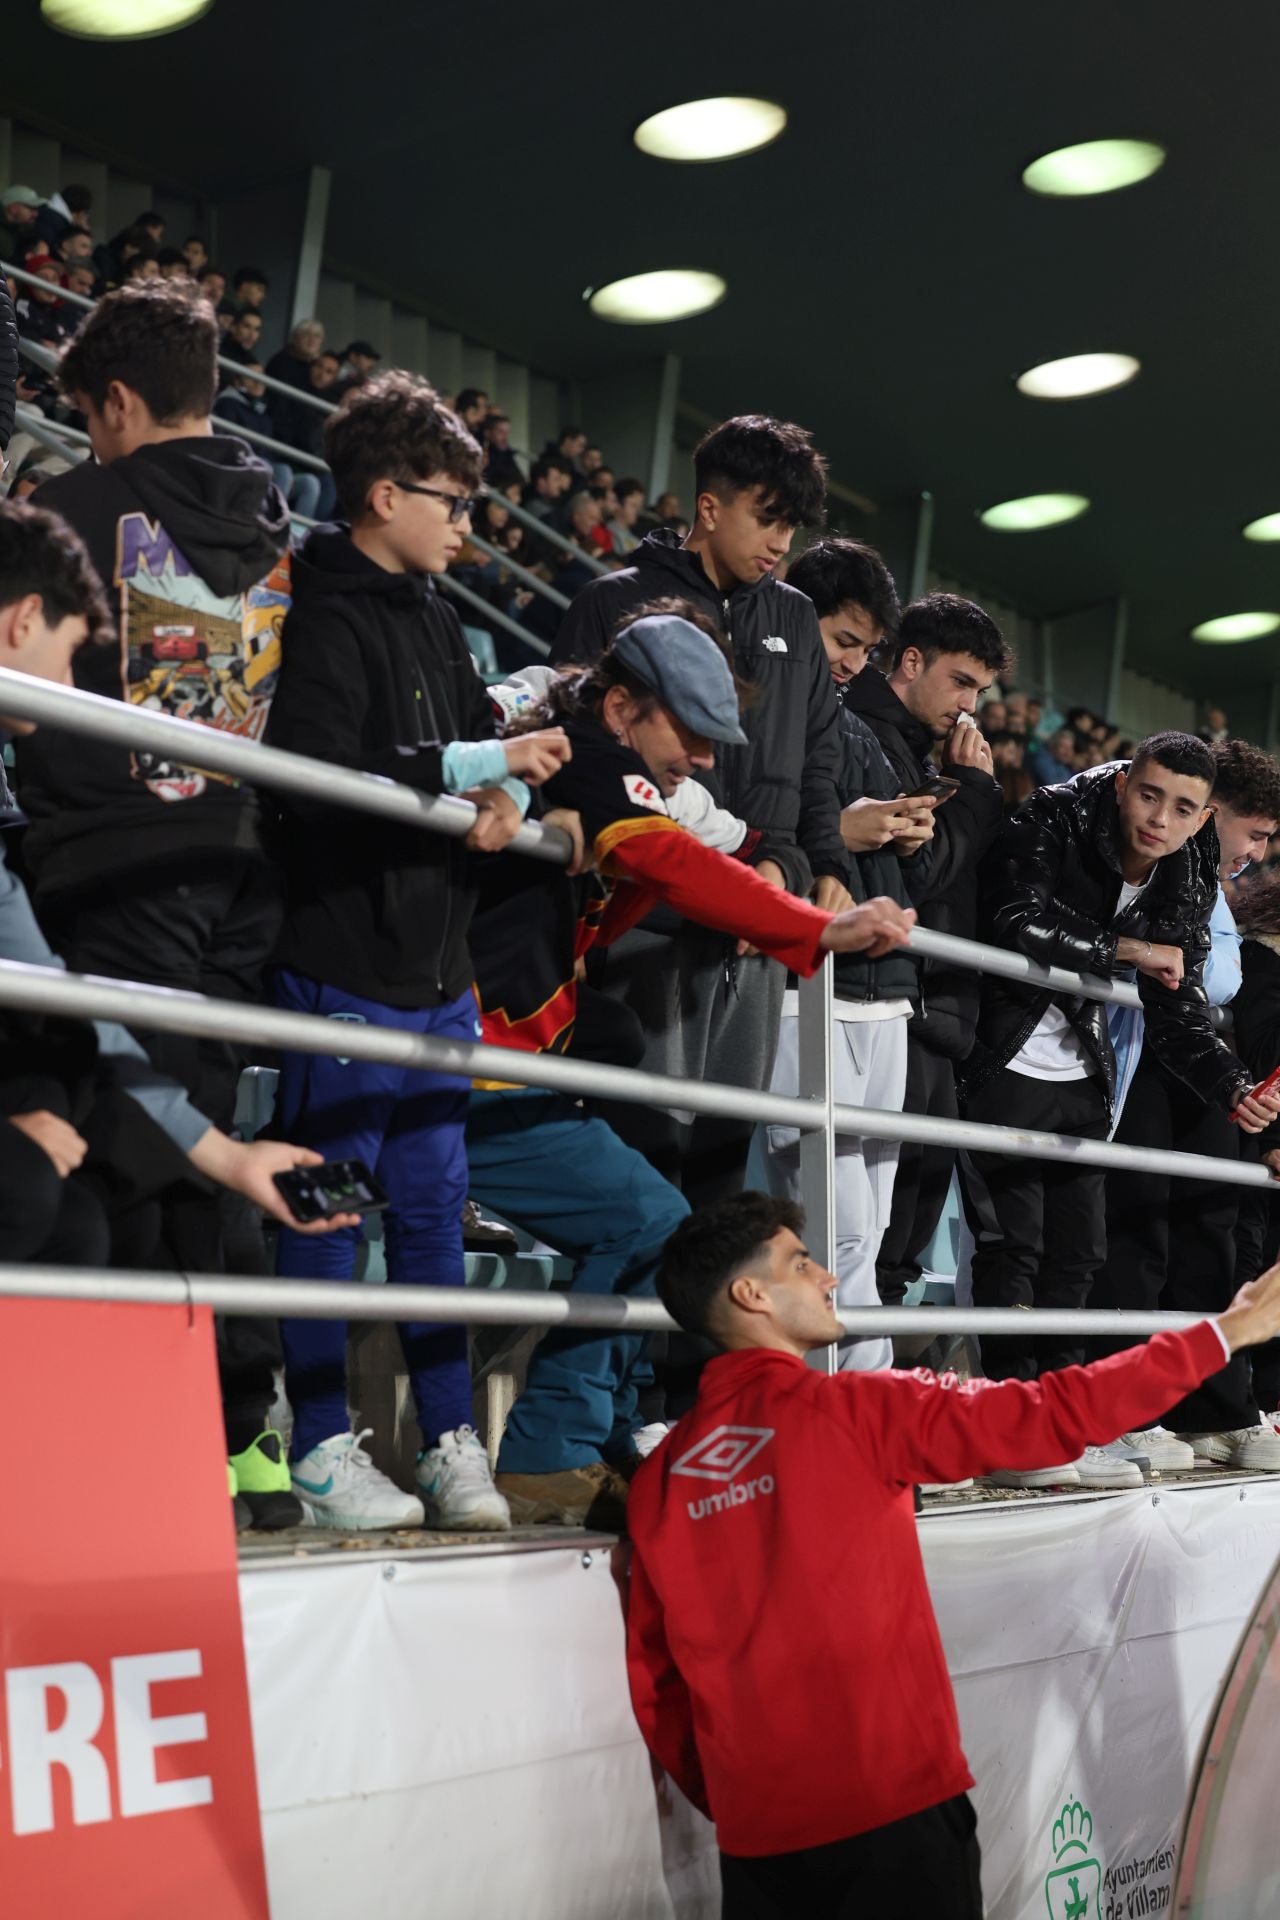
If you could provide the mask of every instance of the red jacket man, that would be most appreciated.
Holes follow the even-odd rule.
[[[718,1828],[726,1920],[854,1919],[980,1920],[979,1852],[956,1711],[918,1547],[911,1486],[1039,1462],[1068,1462],[1089,1444],[1141,1427],[1223,1365],[1232,1350],[1270,1338],[1280,1324],[1280,1267],[1240,1291],[1225,1314],[1096,1364],[1047,1374],[1037,1383],[956,1382],[922,1373],[819,1373],[803,1357],[837,1337],[832,1276],[810,1258],[799,1237],[803,1218],[792,1203],[748,1192],[688,1218],[666,1244],[657,1284],[663,1303],[686,1331],[708,1334],[727,1349],[705,1368],[695,1406],[633,1479],[628,1506],[633,1555],[627,1654],[635,1715],[652,1753]]]

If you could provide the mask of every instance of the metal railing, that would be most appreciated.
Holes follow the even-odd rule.
[[[503,504],[515,519],[543,540],[572,555],[598,574],[606,574],[609,568],[520,504],[511,502],[498,490],[482,485],[479,496]],[[269,390],[298,401],[325,415],[338,411],[334,403],[261,372],[255,372],[251,377]],[[273,448],[280,448],[292,463],[300,462],[310,470],[329,471],[327,465],[314,457],[240,428],[234,430]],[[47,290],[51,284],[37,275],[0,260],[0,274],[33,287]],[[58,298],[71,305],[90,311],[98,304],[93,299],[58,289]],[[217,364],[220,369],[237,378],[244,378],[246,371],[244,364],[218,354]],[[29,355],[47,367],[56,368],[57,355],[40,348],[45,358],[34,352]],[[24,351],[36,347],[38,343],[27,342]],[[557,594],[553,596],[564,605],[563,598]],[[549,583],[539,582],[539,591]]]
[[[239,1044],[364,1059],[559,1092],[574,1099],[605,1098],[795,1128],[801,1139],[801,1182],[812,1251],[828,1267],[835,1258],[835,1138],[840,1135],[912,1142],[1259,1188],[1276,1184],[1264,1166],[1054,1134],[842,1105],[833,1101],[831,1076],[832,970],[829,965],[800,987],[800,1054],[805,1097],[792,1097],[383,1028],[343,1025],[340,1033],[324,1018],[0,961],[0,1006],[73,1018],[117,1020],[131,1027],[214,1037]],[[277,750],[219,730],[0,669],[0,712],[135,749],[319,803],[346,806],[435,832],[465,834],[476,816],[462,799],[428,796],[387,779]],[[202,1289],[163,1297],[234,1303],[237,1311],[349,1314],[354,1298],[365,1316],[399,1318],[420,1310],[425,1317],[577,1325],[668,1325],[653,1302],[552,1300],[543,1296],[426,1293],[417,1307],[399,1286],[374,1307],[370,1292],[308,1283],[147,1275],[146,1285]],[[1100,1001],[1132,1005],[1138,996],[1131,986],[1047,967],[1016,954],[916,928],[908,943],[912,952]],[[866,1309],[846,1313],[846,1331],[859,1335],[886,1332],[1026,1332],[1027,1312],[994,1313],[988,1309]],[[1033,1311],[1038,1331],[1142,1333],[1204,1316]],[[512,847],[560,865],[569,859],[568,837],[538,823],[525,823]],[[136,1298],[133,1275],[82,1276],[64,1297]],[[25,1269],[10,1268],[0,1291],[29,1291]],[[51,1292],[64,1282],[42,1268],[38,1291]]]

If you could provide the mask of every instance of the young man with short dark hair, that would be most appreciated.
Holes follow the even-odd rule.
[[[835,912],[848,905],[849,859],[840,830],[840,724],[832,680],[811,601],[774,577],[798,529],[818,525],[825,507],[825,463],[804,428],[751,414],[730,420],[706,435],[694,456],[697,496],[695,526],[684,541],[667,530],[648,535],[624,569],[598,579],[577,596],[563,618],[552,659],[589,662],[598,658],[619,621],[641,604],[673,594],[686,597],[728,640],[737,674],[755,690],[742,718],[748,745],[727,749],[715,773],[702,778],[719,802],[760,835],[751,862],[770,881]],[[667,924],[631,934],[610,956],[603,987],[637,1012],[650,1038],[644,1065],[657,1071],[763,1089],[772,1069],[786,976],[780,968],[706,931]],[[620,1107],[609,1112],[617,1128],[694,1197],[709,1197],[741,1185],[752,1130],[748,1122],[698,1120],[691,1126],[668,1115]]]
[[[1076,1455],[1083,1446],[1149,1420],[1162,1405],[1212,1375],[1233,1351],[1268,1340],[1280,1326],[1280,1268],[1241,1289],[1222,1315],[1087,1368],[1001,1385],[898,1372],[828,1374],[804,1363],[841,1331],[829,1298],[836,1281],[805,1250],[797,1207],[748,1192],[685,1220],[664,1248],[657,1291],[678,1324],[723,1349],[704,1371],[695,1406],[633,1479],[627,1507],[633,1548],[628,1609],[628,1664],[633,1710],[651,1753],[695,1806],[716,1823],[725,1920],[981,1920],[980,1854],[956,1709],[921,1558],[911,1487]]]
[[[533,735],[503,746],[457,616],[433,587],[463,543],[483,461],[480,448],[424,380],[390,372],[353,389],[326,423],[324,442],[346,528],[316,529],[294,561],[296,601],[286,625],[281,681],[268,736],[273,745],[437,793],[462,791],[479,809],[467,842],[288,798],[279,843],[287,899],[271,982],[276,1004],[291,1011],[468,1041],[480,1034],[467,936],[479,882],[467,851],[497,851],[518,831],[532,782],[567,752],[562,736]],[[505,1529],[510,1519],[474,1431],[465,1328],[407,1323],[400,1332],[423,1439],[415,1495],[406,1495],[374,1468],[347,1416],[344,1322],[285,1318],[281,1327],[294,1426],[293,1485],[320,1525],[359,1528],[423,1524]],[[328,1160],[363,1160],[388,1193],[387,1270],[391,1284],[463,1285],[462,1211],[468,1193],[464,1134],[468,1080],[366,1062],[285,1052],[281,1064],[280,1119]],[[285,1230],[278,1239],[277,1271],[291,1277],[352,1278],[359,1235],[337,1234],[320,1249]]]
[[[483,390],[471,386],[461,390],[455,398],[454,410],[464,426],[476,439],[483,446],[482,433],[489,410],[489,395]]]
[[[979,699],[1012,664],[1012,656],[995,622],[975,603],[952,594],[933,593],[910,605],[901,618],[884,671],[873,669],[850,678],[843,696],[845,708],[869,727],[889,763],[901,794],[915,794],[941,777],[959,784],[933,811],[933,837],[923,843],[903,874],[922,927],[967,938],[975,936],[978,865],[1003,823],[1003,803],[987,744],[972,719]],[[955,1069],[972,1047],[980,981],[973,971],[934,961],[916,962],[922,1006],[908,1028],[908,1059],[904,1112],[955,1120]],[[876,1273],[883,1303],[899,1305],[920,1274],[920,1256],[934,1234],[946,1202],[955,1156],[951,1147],[901,1144],[890,1219],[881,1244]],[[856,618],[857,601],[846,607],[846,626],[854,646],[867,623]]]
[[[1236,1226],[1243,1192],[1240,1187],[1111,1168],[1106,1174],[1107,1255],[1095,1285],[1095,1303],[1116,1308],[1214,1311],[1230,1299],[1236,1268]],[[1210,805],[1218,842],[1218,886],[1208,929],[1212,943],[1204,968],[1204,990],[1211,1006],[1233,1000],[1241,981],[1240,941],[1224,889],[1266,858],[1268,841],[1280,824],[1280,768],[1270,754],[1245,741],[1225,739],[1210,745],[1215,770]],[[1242,1356],[1165,1415],[1160,1427],[1123,1438],[1156,1468],[1189,1470],[1198,1456],[1238,1470],[1280,1471],[1280,1434],[1262,1422],[1247,1363]],[[1113,1137],[1127,1145],[1234,1160],[1242,1147],[1240,1129],[1220,1106],[1200,1098],[1143,1040],[1141,1017],[1116,1008],[1108,1018],[1114,1040],[1130,1024],[1128,1047],[1139,1053]]]
[[[876,550],[851,539],[827,538],[808,548],[789,570],[788,582],[813,601],[832,678],[839,697],[842,758],[839,779],[842,833],[851,859],[851,889],[856,900],[882,896],[908,908],[910,863],[933,835],[932,799],[907,800],[873,732],[842,700],[877,648],[896,633],[900,614],[894,582]],[[843,1105],[896,1111],[902,1108],[907,1069],[908,1034],[921,1005],[916,969],[909,954],[893,951],[875,960],[862,955],[839,955],[834,969],[833,1097]],[[900,1143],[842,1134],[836,1138],[834,1263],[841,1307],[878,1306],[877,1259],[889,1218]],[[755,1135],[756,1159],[772,1192],[798,1200],[800,1184],[798,1129],[759,1125]],[[799,1094],[798,994],[787,992],[771,1092],[790,1096]],[[892,1363],[892,1344],[885,1338],[843,1342],[840,1365],[872,1369]]]
[[[59,384],[86,418],[97,464],[82,464],[42,487],[38,504],[57,510],[83,538],[112,603],[120,643],[76,655],[77,686],[255,740],[261,737],[276,683],[282,626],[290,595],[288,512],[270,473],[241,440],[213,431],[217,325],[208,307],[177,286],[117,289],[90,313],[60,363]],[[75,970],[256,1002],[279,918],[278,884],[261,845],[258,796],[242,784],[142,753],[47,729],[16,748],[24,809],[31,822],[24,850],[38,913],[52,944]],[[223,1131],[230,1130],[244,1051],[234,1044],[156,1033],[145,1036],[146,1051]],[[267,1322],[229,1321],[233,1344],[224,1347],[224,1391],[233,1453],[258,1431],[271,1396],[275,1340]],[[204,1192],[178,1191],[165,1200],[165,1236],[174,1263],[198,1271],[222,1271],[229,1248],[222,1208]],[[238,1224],[246,1265],[264,1258],[255,1226]]]
[[[1209,748],[1189,734],[1165,731],[1140,743],[1131,764],[1094,769],[1030,796],[1010,822],[987,872],[983,906],[986,937],[1042,963],[1106,978],[1136,968],[1150,1052],[1203,1102],[1234,1116],[1238,1127],[1258,1133],[1280,1112],[1280,1099],[1253,1100],[1250,1073],[1213,1032],[1202,982],[1218,879],[1218,846],[1209,806],[1217,765]],[[1116,1084],[1116,1060],[1104,1003],[984,975],[976,1046],[962,1069],[966,1119],[1103,1141],[1111,1131]],[[979,1306],[1082,1307],[1106,1254],[1105,1176],[1101,1168],[968,1150],[960,1156],[962,1194],[974,1239],[973,1296]],[[1082,1357],[1081,1341],[1048,1336],[994,1341],[983,1357],[988,1374],[1024,1380]],[[1132,1460],[1087,1458],[1074,1477],[1093,1485],[1142,1484]],[[1018,1484],[1047,1484],[1033,1472]]]

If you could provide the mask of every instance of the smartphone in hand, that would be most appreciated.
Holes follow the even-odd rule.
[[[299,1167],[274,1175],[274,1182],[293,1216],[300,1224],[307,1225],[343,1214],[366,1214],[386,1209],[389,1204],[387,1195],[360,1160],[346,1160],[313,1167]]]
[[[1247,1094],[1243,1097],[1253,1099],[1274,1094],[1280,1087],[1280,1068],[1276,1068],[1271,1074],[1248,1090]],[[1234,1123],[1237,1117],[1234,1111],[1227,1116]]]
[[[935,774],[905,796],[908,799],[929,797],[944,801],[959,789],[962,784],[957,778]]]

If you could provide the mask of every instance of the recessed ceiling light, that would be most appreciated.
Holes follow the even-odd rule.
[[[212,6],[214,0],[41,0],[42,16],[48,25],[66,34],[93,39],[137,39],[165,34],[190,24]]]
[[[1242,531],[1246,539],[1258,542],[1271,542],[1280,541],[1280,512],[1276,512],[1255,519],[1245,525]]]
[[[1031,192],[1052,197],[1072,197],[1102,194],[1133,185],[1151,176],[1164,164],[1166,150],[1155,143],[1129,139],[1094,140],[1056,150],[1040,157],[1023,170],[1022,181]]]
[[[682,319],[706,312],[720,303],[727,293],[727,282],[715,273],[690,269],[669,269],[648,272],[616,280],[596,289],[587,289],[584,295],[597,318],[624,324],[651,324]]]
[[[787,124],[787,112],[774,102],[754,97],[722,96],[683,103],[647,117],[633,133],[636,146],[651,157],[683,162],[703,162],[737,156],[770,144],[781,135]]]
[[[982,524],[993,530],[1017,532],[1039,530],[1072,521],[1089,510],[1090,502],[1086,497],[1069,493],[1049,493],[1029,496],[997,503],[979,514]]]
[[[1023,395],[1051,400],[1064,400],[1102,393],[1128,384],[1140,372],[1140,361],[1127,354],[1105,352],[1079,354],[1039,364],[1019,375],[1015,384]]]
[[[1217,617],[1201,623],[1191,630],[1192,639],[1206,644],[1235,644],[1261,638],[1280,629],[1280,613],[1253,611]]]

